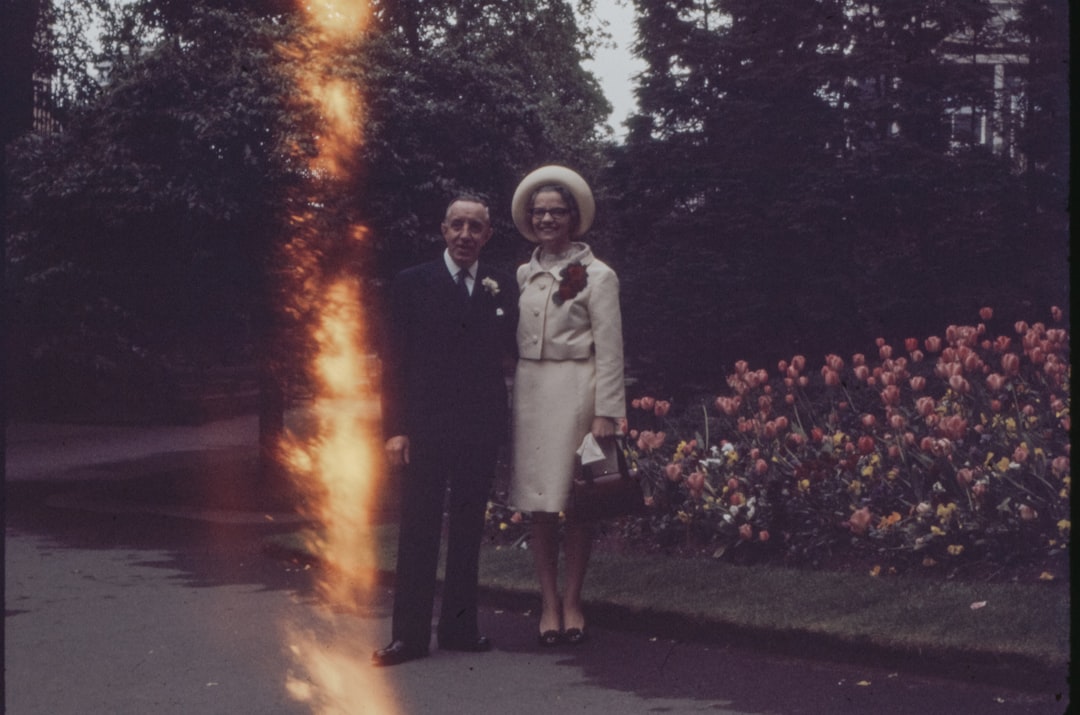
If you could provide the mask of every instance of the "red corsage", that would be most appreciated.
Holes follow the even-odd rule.
[[[560,305],[576,296],[586,287],[588,278],[586,267],[578,260],[564,267],[560,273],[561,280],[557,291],[553,297],[553,301],[556,305]]]

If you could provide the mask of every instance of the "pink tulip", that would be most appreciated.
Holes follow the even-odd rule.
[[[769,466],[767,462],[763,459],[759,459],[755,462],[754,469],[755,473],[760,476],[765,474],[768,470]]]
[[[700,471],[693,471],[687,478],[687,484],[690,489],[696,491],[703,489],[705,482],[705,475]]]
[[[909,354],[915,352],[918,348],[919,344],[917,338],[909,337],[904,340],[905,349]]]
[[[863,507],[853,512],[847,523],[850,530],[857,535],[861,535],[866,533],[872,520],[872,515],[868,507]]]
[[[777,417],[774,421],[778,432],[782,432],[787,430],[790,425],[789,419],[786,416],[782,415]]]
[[[857,448],[860,453],[866,455],[875,451],[875,442],[873,437],[865,435],[860,437],[859,436]]]
[[[903,415],[899,414],[892,414],[889,419],[890,427],[895,430],[899,431],[906,427],[907,421]]]
[[[1006,375],[1018,375],[1020,368],[1020,359],[1018,355],[1014,353],[1006,353],[1002,356],[1001,365]]]
[[[645,396],[640,399],[640,406],[642,410],[649,411],[653,411],[655,404],[655,398],[649,396]]]
[[[1023,334],[1028,332],[1029,328],[1028,324],[1024,321],[1017,321],[1014,325],[1015,332],[1018,334]]]
[[[1057,306],[1051,306],[1051,313],[1052,319],[1056,322],[1060,322],[1063,317],[1063,312],[1061,308]]]
[[[665,417],[669,412],[671,407],[671,403],[665,400],[661,400],[656,402],[654,413],[657,417]]]
[[[940,351],[942,347],[942,338],[935,336],[930,336],[924,342],[924,347],[928,353],[936,353]]]
[[[749,366],[747,361],[743,360],[735,361],[734,367],[737,375],[744,375],[748,370]]]
[[[927,396],[918,398],[915,403],[916,411],[919,415],[925,417],[933,414],[936,408],[936,401],[931,397]]]
[[[923,351],[919,350],[915,350],[910,353],[911,360],[916,363],[919,363],[923,361],[925,357]]]
[[[845,364],[843,360],[839,355],[833,354],[828,354],[825,359],[828,368],[834,371],[838,372],[843,369]]]
[[[860,416],[860,421],[863,426],[867,428],[873,428],[876,423],[876,418],[873,414],[865,413]]]
[[[1036,510],[1027,504],[1021,504],[1017,510],[1022,521],[1033,521],[1039,516]]]
[[[816,444],[820,444],[824,438],[824,432],[818,427],[812,428],[810,433],[811,441]]]
[[[949,378],[950,388],[955,392],[962,394],[970,393],[970,385],[967,380],[960,375],[954,375]]]
[[[891,358],[893,350],[891,346],[887,345],[882,345],[879,349],[879,355],[882,360],[886,360]]]
[[[899,405],[901,400],[901,393],[899,388],[895,385],[888,385],[881,393],[882,402],[886,405],[895,406]]]
[[[665,475],[669,481],[677,483],[682,480],[682,471],[680,465],[673,463],[669,463],[664,468]]]
[[[875,340],[875,345],[880,348],[884,345],[885,345],[886,341],[884,337],[877,337]]]
[[[796,399],[794,394],[789,393],[786,394],[784,399],[786,404],[790,406],[795,404]]]
[[[909,384],[913,391],[920,392],[924,390],[926,386],[926,379],[921,376],[916,376],[909,379]]]
[[[938,427],[939,431],[946,437],[953,440],[961,440],[965,436],[968,427],[967,420],[959,415],[950,415],[942,417]]]
[[[738,506],[743,504],[744,500],[743,496],[741,492],[734,492],[729,496],[729,501],[732,506]]]
[[[823,374],[825,385],[833,387],[839,386],[842,383],[838,372],[837,371],[827,368],[823,368]]]
[[[859,381],[866,382],[870,375],[870,369],[865,365],[858,365],[853,368],[853,372],[855,376]]]
[[[805,356],[801,355],[795,355],[791,361],[791,366],[797,371],[801,373],[805,367],[806,361]]]
[[[981,319],[985,321],[992,319],[993,315],[993,309],[987,306],[980,309],[979,314]]]
[[[638,398],[636,398],[631,401],[631,407],[634,409],[639,409],[641,405],[641,400]]]
[[[1002,390],[1006,383],[1006,378],[1002,375],[998,373],[992,373],[986,377],[986,384],[991,391],[998,392]]]
[[[753,537],[753,532],[752,527],[749,523],[739,526],[739,536],[741,540],[750,541]]]
[[[861,366],[866,364],[866,358],[864,354],[860,353],[857,353],[852,356],[852,366]]]
[[[1068,474],[1070,470],[1070,461],[1069,457],[1063,456],[1058,456],[1053,459],[1051,463],[1051,469],[1054,474],[1059,477],[1062,477]]]
[[[768,531],[763,529],[759,533],[758,539],[762,542],[766,542],[770,539],[770,535]]]

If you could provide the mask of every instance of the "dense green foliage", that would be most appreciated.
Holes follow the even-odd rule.
[[[1049,18],[1064,24],[1060,4],[1026,3],[1019,20],[1004,22],[990,2],[868,2],[840,0],[669,2],[638,0],[639,54],[647,63],[627,144],[617,152],[609,180],[623,228],[628,342],[642,372],[670,383],[717,378],[737,355],[772,360],[796,350],[818,355],[876,334],[894,336],[931,329],[941,320],[956,320],[990,300],[1018,318],[1027,306],[1063,302],[1067,291],[1065,209],[1058,158],[1031,162],[1048,145],[1064,152],[1061,123],[1066,45]],[[1024,98],[993,90],[993,65],[970,59],[1000,53],[1007,81],[1030,75],[1048,98],[1027,100],[1025,115],[1008,103]],[[1002,148],[956,137],[963,107],[975,107],[975,116],[998,117],[1004,134]],[[1040,47],[1035,64],[1020,59],[1031,45]],[[1026,138],[1037,145],[1025,159]],[[1030,190],[1048,182],[1055,190]]]
[[[296,19],[269,2],[242,10],[146,1],[126,6],[91,2],[68,3],[39,41],[53,44],[62,79],[56,110],[64,123],[62,133],[26,135],[11,148],[7,284],[13,318],[11,375],[19,375],[23,401],[41,401],[44,390],[64,399],[78,396],[77,385],[101,383],[101,395],[127,390],[137,393],[169,371],[258,360],[260,335],[281,335],[269,304],[279,303],[280,246],[288,217],[308,213],[325,222],[319,255],[363,274],[374,291],[394,270],[433,255],[443,208],[450,197],[460,191],[486,193],[496,206],[507,206],[517,178],[544,161],[562,158],[594,174],[599,164],[599,130],[608,109],[596,82],[579,64],[589,36],[577,28],[570,6],[561,0],[376,3],[371,32],[341,58],[334,71],[363,88],[365,111],[356,117],[365,141],[353,164],[363,169],[349,195],[320,196],[320,212],[295,203],[312,194],[292,190],[315,180],[305,166],[317,147],[320,119],[294,85],[295,62],[306,52]],[[489,253],[508,265],[527,247],[501,210],[498,239]],[[375,251],[341,251],[340,215],[366,223]],[[92,12],[107,31],[95,52],[71,29]],[[92,65],[108,70],[103,79],[86,69]]]

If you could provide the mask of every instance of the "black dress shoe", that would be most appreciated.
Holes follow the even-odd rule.
[[[538,644],[543,647],[554,647],[560,645],[563,640],[563,634],[556,630],[548,630],[538,634]]]
[[[401,640],[394,640],[390,645],[375,652],[372,657],[372,665],[379,667],[391,666],[428,656],[428,649],[417,646],[412,646]]]
[[[490,651],[492,647],[491,641],[485,636],[479,635],[469,638],[465,638],[439,639],[439,648],[443,650],[470,652],[483,652]]]
[[[581,645],[588,639],[587,632],[584,627],[580,628],[570,628],[565,631],[564,636],[565,642],[571,645]]]

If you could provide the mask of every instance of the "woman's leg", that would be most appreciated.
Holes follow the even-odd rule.
[[[581,595],[593,541],[594,525],[588,522],[578,522],[568,521],[565,528],[564,550],[566,559],[565,590],[563,601],[563,615],[565,629],[584,629],[585,619],[582,608]]]
[[[539,633],[561,630],[561,611],[558,590],[558,518],[556,514],[534,512],[532,516],[531,547],[533,551],[535,568],[540,587],[542,602],[542,609],[539,627]]]

